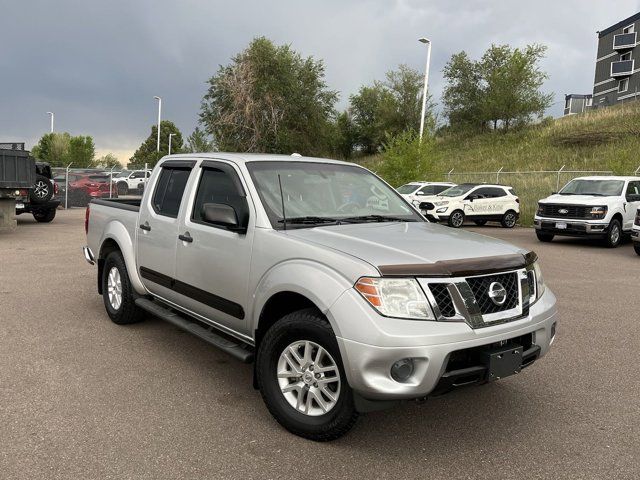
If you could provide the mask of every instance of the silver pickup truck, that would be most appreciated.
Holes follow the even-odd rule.
[[[556,333],[556,299],[544,282],[534,253],[495,239],[428,223],[394,189],[365,168],[344,162],[295,156],[212,153],[164,157],[154,169],[141,202],[93,200],[87,209],[85,258],[97,266],[98,286],[109,318],[120,325],[141,321],[147,312],[190,332],[244,362],[254,362],[254,382],[273,417],[292,433],[318,441],[337,439],[352,427],[359,414],[410,399],[423,399],[464,385],[485,383],[518,373],[547,352]]]

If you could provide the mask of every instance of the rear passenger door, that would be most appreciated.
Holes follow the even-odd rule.
[[[175,275],[175,258],[176,246],[178,241],[179,215],[183,206],[183,198],[193,166],[196,162],[175,160],[163,163],[152,192],[145,196],[140,208],[139,223],[137,227],[137,259],[139,272],[143,283],[149,291],[171,301],[175,301],[177,295],[172,287],[172,282]]]
[[[176,288],[180,295],[179,303],[218,326],[240,333],[247,334],[248,283],[255,226],[255,208],[247,194],[246,184],[236,167],[230,163],[206,160],[202,162],[194,178],[196,186],[189,199],[189,207],[181,218],[179,233],[184,240],[178,242],[176,253]],[[234,208],[239,220],[248,221],[247,232],[231,231],[225,227],[208,223],[203,219],[203,208],[204,204],[224,204]]]

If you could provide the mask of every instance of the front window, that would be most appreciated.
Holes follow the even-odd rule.
[[[446,189],[438,195],[448,197],[457,197],[462,196],[466,194],[472,190],[477,185],[459,185]]]
[[[411,194],[417,190],[420,186],[421,185],[409,184],[405,184],[398,188],[397,189],[398,193],[402,194],[403,195],[407,195]]]
[[[287,228],[294,228],[347,223],[398,221],[424,221],[395,191],[370,172],[357,166],[327,163],[267,161],[263,162],[248,162],[247,167],[273,227],[282,230],[286,215]]]
[[[617,196],[621,195],[624,187],[624,180],[596,180],[577,179],[569,182],[559,193],[562,195],[583,195],[606,196]]]
[[[127,177],[129,176],[131,172],[126,170],[119,172],[118,174],[113,177],[115,178],[120,178]]]

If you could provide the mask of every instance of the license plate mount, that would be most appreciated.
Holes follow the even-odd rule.
[[[567,229],[567,223],[565,222],[556,222],[555,227],[557,228],[555,229],[563,230]]]
[[[487,368],[487,381],[493,381],[507,377],[520,372],[522,367],[523,347],[519,345],[513,345],[509,346],[504,346],[482,351],[482,359]]]

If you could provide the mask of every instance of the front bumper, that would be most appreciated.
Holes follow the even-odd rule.
[[[631,237],[634,242],[640,242],[640,227],[636,226],[635,225],[631,233]]]
[[[540,299],[531,307],[528,316],[510,322],[478,329],[473,329],[463,322],[399,320],[380,316],[360,300],[354,291],[348,291],[330,308],[329,315],[335,319],[342,319],[337,338],[348,382],[353,390],[362,397],[369,400],[382,401],[423,398],[466,383],[482,383],[487,380],[486,369],[481,365],[466,364],[459,367],[454,361],[461,351],[472,351],[505,343],[529,343],[524,345],[523,368],[547,353],[554,338],[557,319],[556,300],[552,292],[547,289]],[[399,382],[393,379],[390,372],[391,367],[395,362],[408,358],[413,359],[414,371],[407,381]],[[464,370],[475,366],[473,382]]]
[[[572,219],[561,219],[541,217],[536,215],[534,218],[534,225],[535,229],[541,232],[555,235],[564,236],[595,237],[601,237],[606,234],[609,226],[609,222],[604,220],[596,221],[598,220],[591,221]],[[566,228],[558,228],[558,225],[566,225]]]

